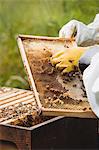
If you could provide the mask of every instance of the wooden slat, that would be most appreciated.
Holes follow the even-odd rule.
[[[17,94],[22,93],[27,93],[27,91],[26,90],[14,89],[13,90],[5,93],[0,94],[0,101],[7,98],[8,100],[8,97],[16,96]],[[32,91],[28,91],[28,94],[33,94],[33,92]]]
[[[76,111],[72,110],[58,109],[60,110],[56,109],[52,109],[44,108],[42,106],[42,114],[48,116],[57,116],[61,115],[59,116],[72,117],[86,118],[97,118],[95,114],[91,111],[82,111],[78,110]]]
[[[1,99],[1,98],[11,94],[14,93],[16,93],[20,90],[18,89],[13,89],[13,90],[5,92],[2,91],[0,94],[0,101]]]
[[[2,97],[0,99],[0,105],[2,105],[2,103],[6,103],[8,100],[10,103],[11,99],[16,98],[16,97],[21,95],[26,94],[26,92],[20,91],[16,93],[12,93],[4,96],[2,94]]]
[[[0,103],[0,106],[4,104],[8,103],[19,100],[20,99],[21,99],[30,95],[32,95],[33,98],[33,95],[31,94],[29,94],[25,92],[21,92],[14,95],[13,93],[13,96],[8,96],[8,99],[7,96],[5,100],[4,98]]]
[[[11,105],[17,104],[22,102],[22,103],[26,101],[29,103],[28,100],[30,100],[33,101],[32,97],[33,98],[33,96],[31,95],[27,97],[24,97],[20,99],[17,99],[17,101],[13,101],[9,103],[6,103],[6,104],[0,106],[0,109],[8,107],[8,106],[11,106]],[[32,99],[32,100],[31,99]]]

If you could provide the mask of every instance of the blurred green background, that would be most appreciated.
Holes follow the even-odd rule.
[[[96,13],[99,13],[99,0],[0,0],[0,86],[9,86],[22,88],[29,89],[29,86],[26,74],[25,73],[23,65],[18,48],[16,40],[16,36],[19,34],[44,35],[49,36],[58,36],[58,33],[61,27],[66,23],[72,19],[76,19],[81,21],[87,24],[94,20]]]

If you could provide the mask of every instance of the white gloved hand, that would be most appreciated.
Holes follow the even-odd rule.
[[[99,119],[99,53],[98,53],[94,55],[91,61],[91,63],[85,70],[83,74],[83,79],[87,95],[88,99],[88,100],[93,111]]]
[[[59,32],[59,37],[61,37],[70,38],[75,37],[76,41],[77,44],[80,45],[84,42],[88,40],[97,40],[95,39],[99,38],[99,14],[97,14],[93,22],[94,23],[88,24],[90,25],[85,25],[85,24],[76,20],[71,20],[70,22],[63,26]]]

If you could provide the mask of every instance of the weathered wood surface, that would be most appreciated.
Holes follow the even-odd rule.
[[[0,125],[0,140],[10,141],[16,144],[16,145],[18,149],[19,150],[26,150],[24,149],[28,150],[31,150],[31,132],[28,130],[22,129],[15,127],[4,125]]]

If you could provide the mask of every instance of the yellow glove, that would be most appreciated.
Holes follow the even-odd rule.
[[[74,47],[76,48],[72,47],[74,48],[68,48],[64,50],[61,50],[55,53],[51,58],[51,62],[54,66],[55,65],[57,66],[55,67],[61,70],[62,70],[63,75],[64,73],[72,71],[74,68],[74,66],[78,66],[78,63],[79,59],[83,53],[84,53],[87,48],[81,47]]]

